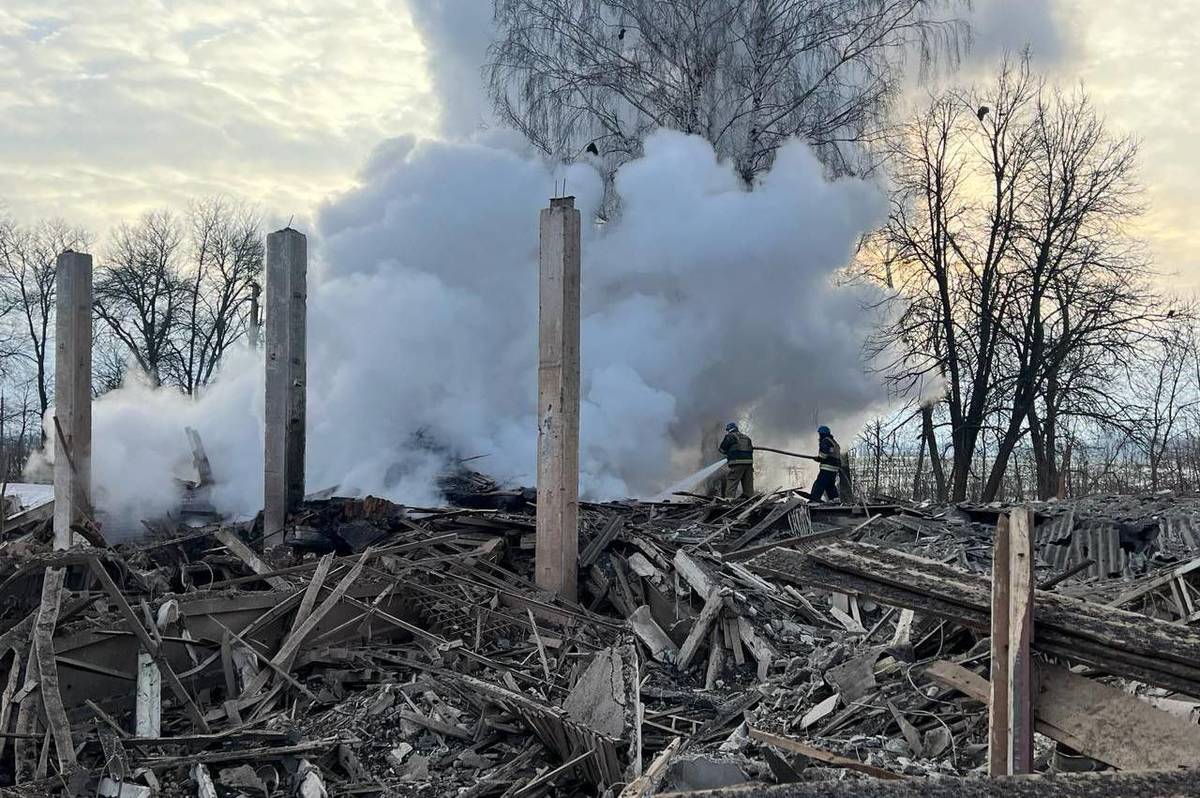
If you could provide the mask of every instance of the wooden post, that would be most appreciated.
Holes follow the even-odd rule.
[[[1009,659],[1008,643],[1009,569],[1009,522],[1007,516],[1001,515],[995,533],[992,573],[991,618],[990,638],[991,642],[991,700],[989,706],[989,777],[1009,775],[1008,699],[1007,694]]]
[[[1008,629],[1009,635],[1009,686],[1008,690],[1010,737],[1009,758],[1011,775],[1033,773],[1033,695],[1036,683],[1030,649],[1033,633],[1034,585],[1033,572],[1033,513],[1029,507],[1020,507],[1011,514],[1009,522],[1009,568],[1010,596]]]
[[[540,211],[538,422],[538,461],[536,537],[536,581],[538,586],[573,601],[577,591],[578,549],[578,449],[580,398],[580,215],[572,197],[552,198],[549,208]]]
[[[1034,676],[1030,648],[1033,626],[1034,585],[1033,580],[1032,511],[1023,506],[1001,519],[997,528],[993,562],[991,640],[991,696],[989,720],[989,775],[994,776],[1031,773],[1033,769],[1033,702]]]
[[[296,509],[303,498],[305,485],[306,355],[306,276],[307,254],[306,236],[293,229],[285,228],[267,236],[267,265],[265,367],[266,371],[264,488],[264,533],[266,547],[282,544],[286,516]]]
[[[73,544],[71,526],[91,517],[91,441],[92,425],[91,402],[92,342],[92,256],[68,251],[58,256],[56,268],[56,309],[54,434],[55,442],[54,487],[55,500],[53,522],[55,550],[67,549]]]

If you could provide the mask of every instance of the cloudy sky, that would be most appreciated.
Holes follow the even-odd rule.
[[[310,219],[322,199],[349,188],[372,149],[384,138],[470,129],[478,96],[476,67],[461,55],[481,49],[489,0],[55,0],[3,0],[0,17],[0,204],[19,220],[58,215],[102,233],[115,221],[163,205],[182,206],[188,199],[222,192],[252,200],[272,219]],[[1137,133],[1143,143],[1144,174],[1151,210],[1143,225],[1162,269],[1200,286],[1200,260],[1187,239],[1199,210],[1200,160],[1193,151],[1200,106],[1200,73],[1189,60],[1200,43],[1189,0],[976,0],[979,29],[974,58],[983,64],[1001,50],[1029,41],[1062,80],[1083,82],[1117,128]]]

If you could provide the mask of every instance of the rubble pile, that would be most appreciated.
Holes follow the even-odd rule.
[[[198,527],[155,522],[138,543],[109,546],[93,529],[90,546],[51,552],[47,513],[13,512],[0,547],[0,786],[6,795],[236,796],[417,795],[444,796],[644,795],[716,790],[769,795],[771,785],[791,785],[796,795],[850,795],[900,784],[890,795],[985,772],[988,752],[988,587],[998,506],[810,505],[798,492],[782,491],[737,501],[688,497],[676,502],[582,503],[578,602],[540,592],[533,580],[535,494],[506,490],[465,470],[444,481],[457,506],[415,509],[376,499],[310,499],[290,521],[285,545],[262,552],[261,521]],[[1038,770],[1171,770],[1182,758],[1200,762],[1200,665],[1194,576],[1200,563],[1191,530],[1200,502],[1158,495],[1048,503],[1036,506],[1037,601],[1034,649],[1042,657],[1037,756]],[[1096,706],[1112,707],[1107,727],[1088,727]],[[955,794],[972,795],[968,778]]]

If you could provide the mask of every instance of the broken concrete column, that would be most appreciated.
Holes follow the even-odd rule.
[[[67,251],[58,256],[56,268],[56,310],[54,431],[55,449],[54,482],[55,502],[53,524],[55,549],[66,549],[72,545],[72,526],[91,518],[91,453],[92,419],[91,408],[93,268],[91,255]]]
[[[306,281],[307,251],[306,236],[293,229],[285,228],[267,236],[267,277],[265,363],[266,374],[264,492],[264,545],[268,547],[281,544],[287,515],[298,507],[304,496],[305,479],[306,363]]]
[[[578,463],[580,396],[580,212],[574,208],[574,197],[552,198],[550,207],[540,212],[539,295],[538,444],[536,543],[536,585],[573,601],[577,592],[578,550]]]

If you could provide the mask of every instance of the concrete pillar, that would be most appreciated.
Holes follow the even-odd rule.
[[[539,586],[572,601],[576,599],[578,562],[578,463],[580,395],[580,215],[572,197],[554,198],[540,214],[539,294],[538,457],[536,540],[536,581]]]
[[[67,549],[73,544],[71,526],[92,518],[91,491],[91,448],[92,426],[91,401],[93,268],[91,255],[67,251],[58,256],[56,269],[55,399],[54,416],[55,461],[54,474],[55,501],[53,522],[55,550]]]
[[[293,229],[287,228],[267,235],[267,250],[265,353],[266,387],[265,416],[264,521],[265,545],[269,547],[283,543],[283,529],[288,513],[295,510],[303,499],[305,486],[306,350],[306,276],[307,254],[306,236]]]

